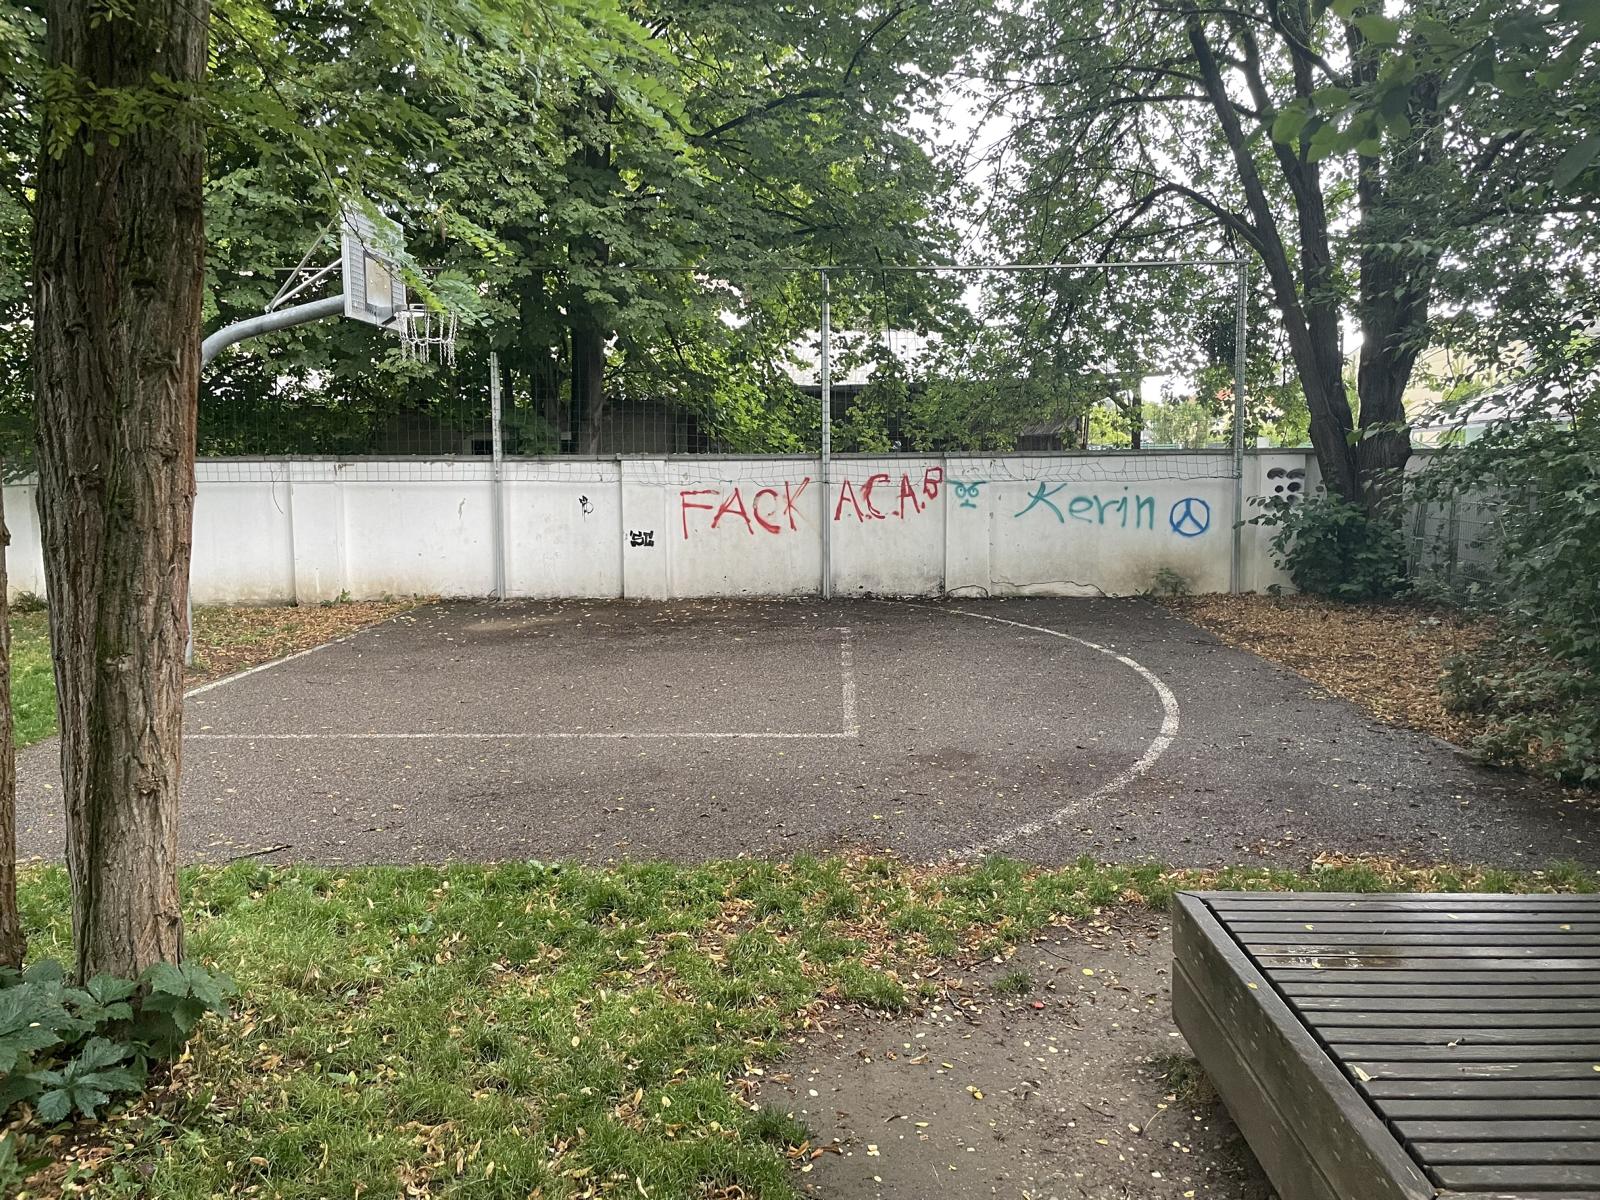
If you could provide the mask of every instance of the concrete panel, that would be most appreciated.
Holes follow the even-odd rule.
[[[866,594],[901,596],[939,595],[944,585],[946,505],[943,459],[848,459],[835,461],[832,512],[832,553],[834,588],[837,595]]]
[[[373,598],[388,595],[433,594],[443,596],[485,596],[493,590],[491,484],[477,481],[427,482],[345,482],[340,488],[348,534],[345,540],[345,588],[353,598]]]
[[[543,598],[580,597],[617,597],[623,595],[620,498],[616,464],[601,464],[603,471],[588,479],[565,478],[551,471],[539,472],[534,464],[509,464],[504,488],[507,592],[512,596]]]
[[[663,482],[665,543],[669,549],[670,595],[677,597],[754,595],[777,596],[818,593],[821,575],[821,494],[815,459],[796,460],[730,460],[720,465],[707,463],[690,470],[676,465]]]
[[[197,487],[193,531],[191,586],[193,602],[201,605],[227,602],[284,603],[296,599],[293,488],[286,470],[274,481],[206,481]],[[311,519],[318,528],[337,529],[337,514],[316,511]]]
[[[34,485],[29,483],[4,486],[4,515],[10,538],[7,554],[8,590],[11,597],[26,593],[41,597],[46,595],[41,533]]]
[[[1227,591],[1231,548],[1232,479],[1193,479],[1114,483],[1007,480],[993,484],[990,498],[991,584],[994,594],[1129,595],[1152,590],[1163,571],[1174,573],[1191,592]]]

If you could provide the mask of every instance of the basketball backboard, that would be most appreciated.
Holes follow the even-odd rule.
[[[406,289],[400,266],[400,257],[403,252],[403,236],[401,228],[396,222],[348,204],[342,210],[340,220],[342,264],[346,316],[380,326],[391,326],[406,308]]]

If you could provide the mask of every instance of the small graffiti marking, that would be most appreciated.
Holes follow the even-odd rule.
[[[1196,537],[1208,531],[1211,521],[1211,507],[1205,500],[1195,497],[1187,497],[1176,501],[1169,514],[1169,523],[1173,532],[1184,538]]]
[[[585,517],[593,512],[593,507],[589,499],[586,495],[581,495],[578,499],[581,511]]]
[[[629,530],[630,547],[654,547],[654,530],[639,531]]]
[[[960,501],[959,508],[978,508],[976,501],[978,497],[980,487],[990,481],[984,480],[963,481],[952,477],[951,481],[956,495]]]

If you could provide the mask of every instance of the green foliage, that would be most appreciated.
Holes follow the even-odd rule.
[[[1002,995],[1019,996],[1028,994],[1034,987],[1032,978],[1026,971],[1018,969],[1003,973],[994,980],[992,987],[996,993]]]
[[[1573,783],[1600,784],[1600,522],[1600,340],[1585,329],[1585,309],[1571,315],[1573,327],[1555,341],[1525,379],[1462,410],[1498,400],[1506,412],[1474,441],[1442,451],[1422,479],[1421,498],[1492,498],[1500,527],[1496,570],[1468,598],[1498,616],[1499,635],[1477,653],[1451,666],[1446,696],[1459,707],[1491,716],[1496,724],[1476,745],[1489,760],[1527,765]]]
[[[609,868],[531,863],[402,868],[272,868],[259,863],[187,870],[183,889],[193,950],[237,976],[250,999],[250,1018],[208,1026],[160,1103],[130,1112],[109,1138],[89,1127],[49,1141],[30,1128],[22,1157],[96,1146],[92,1192],[103,1200],[201,1200],[243,1187],[291,1200],[378,1194],[398,1179],[483,1196],[569,1195],[585,1181],[617,1180],[616,1195],[701,1196],[711,1184],[772,1198],[790,1196],[795,1178],[782,1150],[805,1142],[806,1130],[777,1111],[750,1109],[742,1083],[754,1066],[775,1062],[828,997],[892,1006],[937,999],[939,975],[920,977],[913,995],[900,983],[936,955],[1023,943],[1040,930],[1128,904],[1167,905],[1175,889],[1218,888],[1359,891],[1595,890],[1595,872],[1572,868],[1537,875],[1391,868],[1369,861],[1304,872],[1263,868],[1170,872],[1158,865],[1104,866],[1085,860],[1047,871],[998,857],[968,869],[929,872],[892,860],[800,858],[792,862],[636,863]],[[63,946],[68,909],[65,871],[51,867],[25,872],[20,895],[32,945]]]
[[[12,641],[10,682],[14,740],[19,747],[29,745],[55,733],[57,720],[54,672],[46,614],[41,610],[26,610],[14,606],[11,622]]]
[[[1198,400],[1173,400],[1147,406],[1145,412],[1150,444],[1154,446],[1176,446],[1188,449],[1199,449],[1218,440],[1215,431],[1219,420],[1211,407]]]
[[[1266,511],[1251,519],[1251,523],[1278,529],[1270,543],[1275,560],[1301,591],[1345,601],[1363,601],[1392,598],[1406,589],[1406,551],[1402,534],[1391,521],[1367,514],[1364,510],[1330,494],[1300,499],[1272,496],[1252,500]]]
[[[0,971],[0,1118],[21,1102],[31,1104],[33,1121],[47,1125],[70,1119],[75,1114],[92,1121],[113,1098],[142,1090],[150,1061],[175,1058],[206,1013],[223,1013],[233,986],[229,980],[190,963],[178,968],[158,963],[136,982],[99,975],[80,988],[66,985],[60,963],[43,959],[22,972]],[[0,1178],[7,1168],[0,1157]]]
[[[1155,571],[1144,594],[1154,596],[1185,596],[1191,594],[1193,589],[1190,578],[1183,573],[1169,566],[1162,566]]]

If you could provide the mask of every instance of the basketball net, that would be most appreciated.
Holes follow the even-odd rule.
[[[438,313],[423,305],[413,305],[399,311],[396,315],[395,325],[403,358],[424,363],[432,362],[435,349],[438,354],[438,360],[445,365],[454,366],[458,319],[454,312]]]

